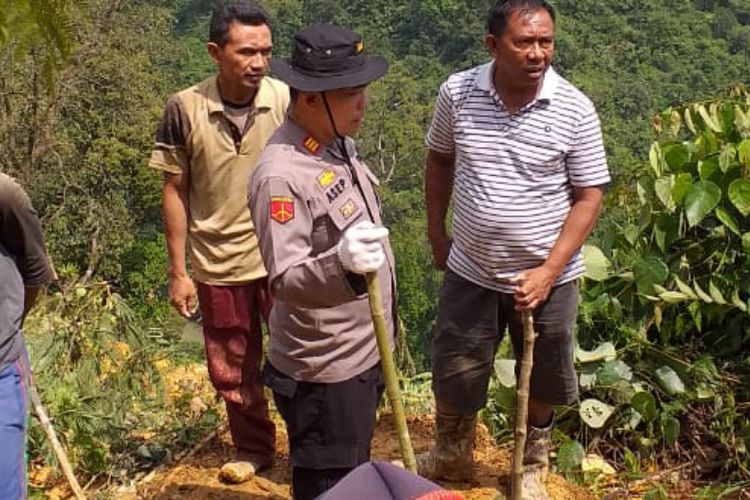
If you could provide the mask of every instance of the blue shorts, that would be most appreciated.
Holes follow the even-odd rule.
[[[25,455],[26,433],[28,422],[28,383],[30,379],[30,372],[28,358],[24,351],[16,360],[0,372],[0,441],[3,449],[0,455],[0,499],[7,500],[17,500],[26,498],[26,459]]]

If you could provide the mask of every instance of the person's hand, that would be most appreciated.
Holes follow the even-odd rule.
[[[429,238],[433,256],[433,261],[436,267],[441,270],[445,270],[447,266],[447,262],[452,244],[452,239],[445,235],[433,237]]]
[[[337,252],[340,260],[345,270],[359,274],[363,274],[375,271],[385,262],[385,255],[381,240],[389,235],[388,229],[384,227],[375,227],[371,221],[362,221],[345,230],[337,247]]]
[[[170,276],[168,288],[169,300],[170,304],[176,309],[179,314],[186,318],[191,318],[197,309],[197,297],[196,288],[192,279],[188,275],[183,276]]]
[[[550,293],[552,286],[557,278],[557,274],[543,265],[520,273],[514,277],[510,279],[510,283],[516,284],[515,299],[515,309],[518,311],[531,311],[537,308],[541,304],[546,301]]]

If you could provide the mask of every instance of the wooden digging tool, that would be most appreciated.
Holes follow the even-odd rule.
[[[30,396],[34,410],[39,420],[52,447],[58,462],[69,484],[74,495],[77,500],[85,500],[86,498],[81,487],[76,478],[66,454],[56,435],[55,431],[43,405],[41,399],[35,386],[32,381],[29,385]]]
[[[405,468],[416,474],[416,462],[409,434],[399,387],[388,333],[378,280],[377,272],[367,272],[366,277],[371,315],[375,329],[378,347],[381,359],[381,364],[385,380],[387,397],[392,409],[398,434],[401,452]]]
[[[536,335],[534,329],[532,311],[522,311],[523,333],[523,352],[519,379],[517,387],[516,396],[515,435],[511,489],[512,500],[521,500],[523,491],[523,460],[527,434],[528,407],[530,380],[533,364],[533,354]]]

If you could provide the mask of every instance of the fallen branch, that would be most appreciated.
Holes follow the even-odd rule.
[[[41,399],[35,386],[33,380],[29,385],[29,390],[32,403],[35,412],[44,430],[49,442],[52,447],[58,462],[77,500],[86,500],[84,494],[73,472],[72,468],[65,452],[57,437],[51,422],[42,404]]]

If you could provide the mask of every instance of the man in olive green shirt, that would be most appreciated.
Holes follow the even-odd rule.
[[[237,452],[236,458],[222,469],[224,479],[237,482],[249,479],[257,469],[271,465],[275,457],[275,428],[268,415],[268,405],[259,380],[259,369],[262,352],[261,316],[266,317],[270,306],[265,270],[259,254],[257,240],[246,201],[246,187],[251,170],[268,139],[284,118],[290,93],[285,84],[265,76],[272,47],[269,16],[256,4],[245,0],[225,5],[214,12],[211,22],[208,50],[218,69],[217,75],[172,96],[167,105],[150,162],[151,167],[164,171],[163,211],[169,258],[169,295],[171,304],[185,317],[191,317],[196,309],[196,294],[200,299],[206,353],[210,379],[225,401],[230,429]],[[185,260],[186,244],[197,288],[187,271]]]

